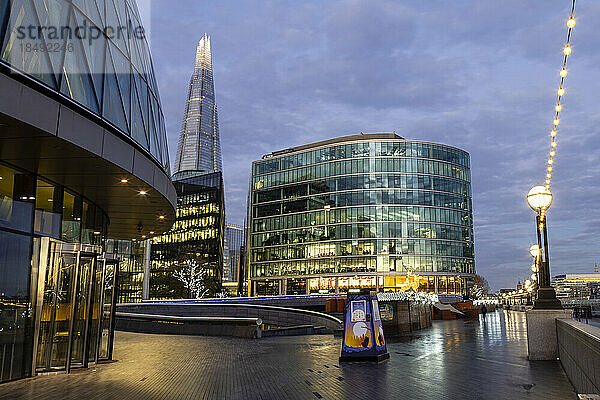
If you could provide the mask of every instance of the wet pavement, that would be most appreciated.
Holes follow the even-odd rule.
[[[106,400],[118,399],[386,399],[577,399],[576,395],[558,361],[529,362],[526,357],[525,318],[523,312],[499,311],[487,315],[486,320],[434,321],[433,327],[410,336],[387,339],[390,359],[379,364],[359,363],[339,364],[341,340],[330,335],[262,338],[257,340],[232,338],[156,335],[116,332],[115,362],[68,374],[42,376],[0,385],[0,399],[62,399]]]

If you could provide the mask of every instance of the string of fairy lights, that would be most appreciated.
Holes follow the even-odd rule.
[[[554,160],[557,150],[557,142],[558,126],[560,122],[559,115],[562,109],[562,98],[565,93],[564,84],[567,73],[567,64],[568,58],[572,51],[570,44],[573,27],[575,26],[576,22],[574,18],[575,4],[575,0],[573,0],[570,16],[566,23],[568,28],[566,44],[563,50],[564,55],[563,62],[563,66],[560,72],[560,86],[557,92],[558,98],[555,108],[554,126],[551,132],[551,140],[549,157],[547,163],[547,169],[545,186],[549,191],[552,174]]]

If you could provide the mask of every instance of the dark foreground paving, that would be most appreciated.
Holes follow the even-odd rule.
[[[498,311],[487,315],[487,321],[435,321],[433,328],[413,336],[387,342],[391,359],[379,364],[356,363],[339,365],[340,339],[327,336],[274,337],[257,340],[229,338],[150,335],[116,332],[115,362],[65,375],[44,376],[0,385],[0,399],[76,399],[80,400],[139,399],[385,399],[575,399],[575,394],[559,363],[554,361],[530,362],[526,359],[526,342],[523,313]]]

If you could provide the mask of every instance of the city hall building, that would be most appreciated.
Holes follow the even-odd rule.
[[[0,2],[0,266],[0,382],[31,376],[37,373],[70,371],[111,357],[114,307],[122,254],[131,250],[118,248],[118,240],[139,241],[168,230],[175,217],[176,192],[171,182],[164,120],[148,45],[144,37],[138,9],[134,0],[99,1],[21,0]],[[136,34],[117,34],[116,27],[135,30]]]
[[[402,291],[411,289],[457,298],[467,295],[470,283],[475,273],[469,154],[463,150],[439,144],[407,140],[393,133],[347,136],[279,151],[266,155],[253,163],[248,211],[248,291],[251,296],[322,293],[343,293],[366,288],[379,291]]]

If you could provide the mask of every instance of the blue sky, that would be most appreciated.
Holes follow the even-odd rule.
[[[216,94],[219,111],[228,221],[237,224],[244,220],[250,163],[270,151],[360,132],[395,131],[405,138],[443,143],[466,149],[471,155],[477,272],[488,279],[493,289],[512,286],[529,275],[531,260],[527,248],[535,241],[533,215],[525,201],[525,193],[544,178],[552,120],[570,5],[570,0],[504,1],[383,1],[379,0],[293,1],[241,1],[153,0],[151,11],[152,52],[166,120],[171,160],[174,156],[197,42],[206,31],[211,36]],[[551,266],[552,274],[593,271],[594,262],[600,263],[599,245],[600,155],[600,115],[597,110],[600,87],[600,52],[596,26],[600,26],[600,2],[582,2],[578,5],[562,113],[553,181],[554,203],[549,213]]]

